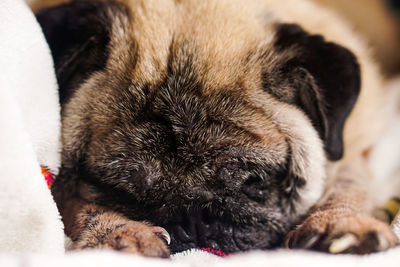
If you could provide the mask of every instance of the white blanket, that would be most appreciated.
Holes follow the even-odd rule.
[[[217,257],[201,251],[189,251],[173,256],[171,260],[150,259],[113,252],[97,251],[84,251],[65,254],[63,246],[64,238],[61,221],[54,202],[41,173],[40,166],[44,165],[56,172],[59,165],[59,131],[60,123],[56,81],[50,52],[39,26],[30,10],[23,0],[0,0],[0,7],[0,172],[0,267],[22,266],[69,266],[94,265],[98,267],[105,266],[223,266],[265,265],[270,266],[306,265],[331,266],[376,266],[381,263],[385,266],[400,266],[400,248],[367,256],[330,255],[303,251],[289,251],[285,250],[244,253],[225,258]],[[390,138],[398,139],[400,127],[394,127]]]
[[[62,253],[63,249],[63,238],[62,225],[56,208],[41,172],[40,165],[44,165],[56,172],[60,160],[59,153],[59,127],[60,123],[56,81],[50,52],[33,14],[23,1],[17,0],[0,0],[0,7],[0,180],[0,251],[27,252],[39,252],[50,251]]]

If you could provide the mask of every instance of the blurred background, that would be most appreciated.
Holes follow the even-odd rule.
[[[373,49],[374,57],[381,66],[383,73],[388,77],[400,74],[400,0],[312,0],[323,5],[333,8],[350,22],[354,27],[369,43]]]

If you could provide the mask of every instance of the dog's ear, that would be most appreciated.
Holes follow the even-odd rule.
[[[60,103],[65,103],[73,93],[73,88],[75,88],[92,73],[104,68],[109,54],[107,49],[110,39],[112,23],[112,17],[115,12],[127,12],[122,4],[118,4],[111,1],[91,1],[84,0],[80,1],[73,1],[69,3],[58,6],[40,10],[36,15],[37,19],[41,26],[51,50],[54,61],[58,83],[60,88]]]
[[[343,144],[342,135],[345,121],[352,109],[360,92],[360,68],[356,58],[349,50],[337,44],[325,41],[321,35],[311,35],[295,24],[278,24],[274,46],[275,52],[282,55],[281,63],[273,74],[270,70],[264,72],[264,89],[282,101],[296,105],[307,114],[324,143],[327,156],[330,160],[339,160],[343,155]],[[272,80],[271,76],[278,77]]]

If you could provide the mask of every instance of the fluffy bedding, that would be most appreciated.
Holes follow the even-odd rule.
[[[56,173],[60,162],[59,153],[60,148],[59,139],[60,123],[56,81],[50,52],[39,26],[24,0],[0,0],[0,171],[0,267],[17,266],[72,266],[76,265],[117,266],[233,266],[265,266],[312,265],[325,266],[376,266],[380,264],[387,266],[398,266],[400,261],[400,248],[367,256],[330,255],[305,251],[278,250],[274,251],[244,253],[222,258],[203,251],[193,250],[173,255],[170,260],[151,259],[108,251],[95,251],[65,252],[62,224],[56,207],[41,171],[42,166]],[[400,156],[400,118],[394,118],[395,122],[380,145],[374,152],[371,166],[382,182],[389,177],[397,177],[400,181],[398,160]],[[400,237],[400,216],[398,216],[393,225],[395,231]],[[400,82],[396,81],[391,86],[400,90]],[[395,152],[388,157],[387,152],[389,146]],[[392,162],[380,158],[393,158],[397,160]],[[398,145],[398,149],[393,149],[393,145]]]

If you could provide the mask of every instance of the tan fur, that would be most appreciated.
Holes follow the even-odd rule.
[[[298,23],[311,33],[316,34],[323,34],[326,39],[348,47],[357,57],[362,67],[362,90],[356,105],[347,121],[344,133],[345,153],[342,163],[350,162],[359,157],[374,144],[379,137],[385,122],[385,111],[383,99],[385,93],[383,83],[377,67],[371,60],[368,49],[355,33],[351,31],[349,26],[334,13],[307,1],[285,0],[286,1],[262,0],[256,1],[224,1],[185,1],[175,4],[171,1],[159,1],[155,4],[150,1],[133,1],[132,8],[133,17],[140,18],[133,24],[132,29],[141,29],[134,32],[135,38],[139,44],[152,44],[140,46],[140,59],[136,70],[141,78],[152,80],[157,79],[158,75],[164,72],[166,58],[168,47],[162,45],[169,44],[174,32],[178,36],[188,35],[192,38],[196,38],[198,46],[194,48],[202,57],[211,61],[199,62],[205,82],[212,81],[208,88],[216,88],[236,82],[238,77],[244,77],[248,91],[261,85],[253,83],[260,72],[253,65],[249,66],[243,65],[240,61],[247,51],[264,45],[273,39],[273,33],[267,26],[263,26],[257,18],[269,13],[275,14],[277,20],[292,23]],[[341,163],[330,163],[329,167],[330,179],[334,179],[336,170]],[[146,15],[151,16],[155,11],[161,20],[150,24],[146,23]],[[231,42],[231,36],[235,36],[235,42]],[[313,9],[311,17],[309,11]],[[158,28],[151,28],[156,24]],[[190,21],[194,16],[196,20]],[[152,69],[158,65],[158,69]]]
[[[272,12],[280,21],[298,23],[311,33],[318,34],[323,34],[326,39],[343,45],[355,53],[362,67],[362,92],[352,113],[346,124],[344,136],[346,149],[343,161],[347,161],[359,156],[373,144],[379,136],[385,117],[383,105],[384,86],[378,69],[371,60],[368,49],[347,24],[331,11],[319,7],[307,1],[300,2],[295,0],[275,1],[261,0],[263,1],[229,1],[229,5],[222,1],[184,1],[180,4],[174,5],[173,1],[157,1],[157,5],[149,1],[132,1],[133,17],[139,17],[132,27],[135,31],[133,35],[139,44],[149,44],[140,46],[140,59],[136,70],[142,79],[154,81],[160,73],[164,73],[168,48],[173,32],[178,36],[190,35],[199,45],[194,49],[212,62],[199,62],[200,68],[205,76],[204,80],[214,82],[209,88],[217,88],[237,81],[237,77],[246,76],[247,81],[258,75],[252,73],[248,76],[248,71],[258,73],[255,69],[249,70],[251,66],[244,66],[240,61],[248,50],[264,45],[273,38],[273,32],[256,20],[257,16],[251,15],[255,13],[261,16],[265,12]],[[161,21],[146,24],[146,15],[153,17],[152,12],[156,12]],[[230,36],[235,36],[235,42],[230,42]],[[188,18],[196,17],[195,22],[191,22]],[[311,17],[310,10],[314,10]],[[151,28],[156,24],[158,28]],[[332,23],[323,23],[327,21]]]
[[[368,49],[364,44],[337,15],[308,1],[288,0],[264,0],[242,1],[237,0],[201,1],[190,0],[184,1],[120,0],[129,6],[133,21],[127,21],[123,18],[114,18],[111,42],[111,54],[105,72],[93,75],[80,89],[73,105],[68,105],[64,111],[63,127],[69,130],[63,132],[63,144],[66,151],[72,150],[81,136],[75,134],[82,131],[82,126],[87,125],[86,118],[76,114],[86,114],[88,106],[93,117],[90,125],[105,125],[110,119],[106,106],[114,101],[109,84],[113,84],[113,73],[123,73],[136,82],[156,84],[166,72],[170,44],[174,41],[176,51],[185,46],[187,38],[195,45],[185,48],[193,50],[195,65],[204,85],[204,95],[211,95],[219,88],[236,88],[239,83],[241,91],[231,93],[242,94],[244,99],[249,99],[259,111],[239,110],[228,119],[261,138],[260,145],[271,150],[271,155],[265,155],[277,164],[282,161],[289,148],[293,152],[292,169],[294,173],[307,179],[307,185],[301,190],[301,200],[296,205],[299,214],[304,214],[323,195],[310,218],[329,216],[334,213],[341,231],[352,211],[357,219],[370,213],[374,203],[368,184],[369,173],[364,164],[364,152],[370,149],[379,137],[385,124],[386,111],[383,100],[385,94],[383,83],[377,67],[371,60]],[[322,144],[309,119],[292,106],[281,103],[260,92],[261,85],[261,55],[268,53],[274,34],[271,24],[265,20],[267,14],[272,14],[275,20],[287,23],[297,23],[313,34],[322,34],[326,39],[347,47],[355,54],[361,66],[362,76],[362,90],[355,107],[347,121],[344,132],[345,155],[340,162],[327,162],[325,170],[320,168],[325,162]],[[363,235],[369,229],[380,232],[382,228],[393,246],[396,242],[395,237],[387,233],[387,229],[368,217],[366,224],[360,223],[360,227],[352,230]],[[288,238],[296,239],[315,224],[309,220]],[[102,145],[102,129],[100,126],[92,138],[101,152]],[[97,86],[103,88],[104,94],[100,96],[90,88]],[[95,106],[88,100],[97,99]],[[344,208],[346,212],[332,212]],[[245,143],[240,140],[235,140],[236,144]],[[277,59],[268,57],[270,63]],[[325,185],[325,174],[329,180]],[[150,90],[157,90],[154,85]]]
[[[175,1],[171,0],[163,1],[120,0],[131,4],[134,20],[133,24],[123,23],[133,29],[132,36],[140,45],[139,59],[133,77],[139,77],[144,81],[156,81],[160,74],[165,72],[168,51],[174,32],[176,36],[188,35],[192,38],[196,38],[198,45],[195,49],[203,57],[212,61],[200,62],[200,68],[205,76],[205,81],[214,81],[210,88],[217,88],[237,81],[237,77],[248,75],[248,71],[257,72],[257,70],[250,70],[250,66],[244,66],[240,61],[247,51],[264,45],[273,39],[273,32],[256,20],[254,13],[261,15],[265,12],[272,12],[277,19],[286,22],[298,23],[311,33],[318,34],[323,34],[326,39],[348,47],[357,57],[362,67],[362,93],[357,102],[356,106],[347,122],[344,136],[346,149],[344,160],[353,158],[369,148],[379,136],[384,120],[383,95],[385,94],[383,82],[377,67],[371,60],[368,49],[360,39],[345,22],[332,12],[307,1],[286,0],[282,1],[264,0],[242,1],[213,1]],[[112,50],[114,55],[119,55],[114,66],[122,65],[133,58],[121,58],[121,50],[127,51],[129,47],[124,50],[119,41],[116,50]],[[44,5],[53,5],[68,1],[54,0]],[[246,76],[247,81],[258,75],[250,73],[250,77]],[[154,23],[145,23],[148,17],[152,18]],[[230,36],[235,36],[235,42],[230,42]],[[113,35],[118,36],[118,30],[115,30]],[[43,5],[42,1],[39,1],[36,5]],[[195,21],[191,21],[191,17],[196,17]],[[153,19],[159,17],[159,22]],[[314,11],[310,17],[310,10]],[[373,126],[369,123],[374,120]]]
[[[376,66],[370,58],[370,52],[363,42],[339,16],[329,10],[325,9],[305,0],[301,1],[292,0],[278,1],[271,0],[235,1],[224,0],[220,1],[175,1],[171,0],[161,1],[120,0],[131,5],[134,21],[130,28],[134,29],[132,33],[133,38],[140,44],[140,56],[136,72],[140,79],[154,81],[160,73],[164,73],[168,46],[173,37],[172,32],[176,35],[189,35],[196,38],[202,58],[208,58],[212,62],[201,62],[201,70],[209,77],[203,80],[225,84],[236,81],[237,76],[248,70],[239,61],[252,46],[256,48],[271,41],[273,37],[273,32],[261,24],[253,14],[267,14],[272,12],[277,19],[289,23],[298,23],[311,33],[318,34],[323,34],[326,39],[348,47],[357,57],[362,67],[362,93],[357,102],[356,107],[346,125],[345,136],[346,158],[351,158],[370,147],[379,135],[382,119],[382,99],[385,92],[382,79]],[[68,2],[68,0],[37,0],[32,4],[35,11],[41,6],[48,6]],[[160,18],[152,23],[145,23],[147,17]],[[235,40],[244,42],[230,42],[230,36],[235,36]],[[118,58],[125,62],[132,58]],[[191,17],[196,17],[196,21],[189,21]],[[375,122],[372,128],[369,121]],[[115,29],[114,36],[119,35]],[[118,50],[114,53],[121,55]],[[215,29],[211,33],[208,29]],[[311,17],[309,11],[313,10]],[[234,79],[230,81],[225,79]]]

